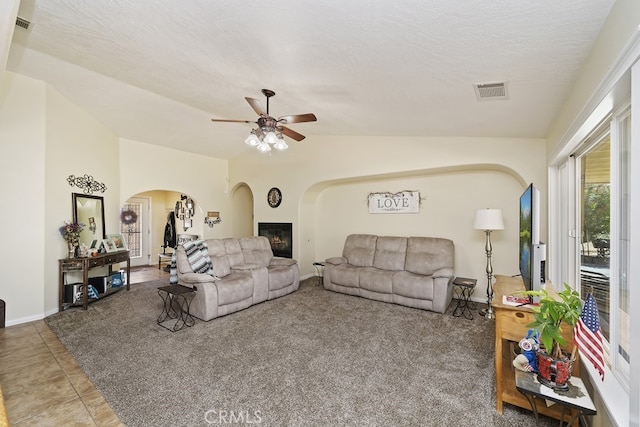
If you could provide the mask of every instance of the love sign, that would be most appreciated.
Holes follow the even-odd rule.
[[[420,201],[420,195],[418,191],[403,191],[396,193],[382,192],[369,194],[368,201],[369,213],[390,213],[394,214],[399,213],[419,213]]]

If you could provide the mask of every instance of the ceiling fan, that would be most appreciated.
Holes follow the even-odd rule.
[[[273,144],[275,148],[283,149],[287,148],[286,144],[282,141],[281,136],[285,135],[299,142],[303,140],[305,136],[283,125],[286,124],[308,122],[312,122],[317,120],[316,116],[312,113],[282,116],[277,119],[269,115],[269,99],[275,95],[274,91],[267,89],[261,91],[266,98],[266,111],[260,101],[249,97],[245,97],[246,100],[259,116],[256,121],[248,120],[218,119],[210,119],[214,122],[249,123],[253,123],[257,124],[257,128],[253,129],[245,142],[250,145],[255,146],[262,151],[270,151],[269,144]],[[281,140],[281,144],[277,142]]]

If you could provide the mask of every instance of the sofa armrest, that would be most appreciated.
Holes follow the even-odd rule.
[[[432,275],[432,277],[436,278],[441,277],[453,277],[454,274],[453,269],[449,268],[441,268],[443,269],[436,270]]]
[[[200,273],[196,273],[190,272],[192,273],[183,273],[179,275],[179,280],[181,284],[189,285],[193,285],[201,283],[213,282],[217,278],[208,274]]]
[[[238,264],[233,266],[231,266],[231,270],[234,271],[247,271],[256,270],[260,268],[261,268],[258,264],[250,263],[246,263],[242,264]]]
[[[325,262],[329,264],[336,265],[346,264],[348,262],[346,258],[342,257],[332,257],[325,260]]]
[[[295,259],[280,257],[273,257],[270,262],[269,266],[291,266],[297,264],[297,262]]]

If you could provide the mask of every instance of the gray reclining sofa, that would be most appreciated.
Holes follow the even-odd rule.
[[[454,245],[452,241],[444,238],[379,236],[366,234],[353,234],[347,236],[341,257],[328,258],[325,262],[323,280],[324,288],[333,291],[421,309],[444,313],[452,299],[452,283],[454,276]]]

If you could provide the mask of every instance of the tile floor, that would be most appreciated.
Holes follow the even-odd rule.
[[[9,422],[12,427],[33,426],[124,426],[73,358],[43,320],[39,320],[0,329],[0,385]],[[131,284],[168,277],[169,273],[160,270],[155,266],[131,269]]]

